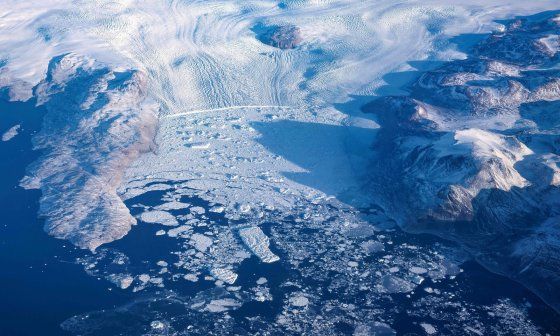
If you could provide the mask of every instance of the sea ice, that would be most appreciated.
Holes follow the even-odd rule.
[[[196,233],[190,237],[190,242],[198,251],[202,252],[206,252],[211,245],[213,244],[213,240],[209,237],[202,234]]]
[[[140,219],[144,222],[154,224],[159,224],[167,226],[175,226],[179,224],[175,217],[170,213],[166,211],[158,210],[151,211],[145,212],[140,215]]]
[[[231,285],[232,284],[237,280],[238,275],[234,272],[228,269],[220,268],[215,268],[211,270],[211,272],[212,276],[226,283]]]
[[[238,231],[243,241],[256,256],[260,258],[263,262],[267,263],[271,263],[279,260],[279,257],[270,251],[269,246],[269,239],[263,232],[259,227],[250,227],[246,228],[243,228]]]
[[[2,135],[1,139],[4,143],[5,142],[9,141],[18,135],[21,127],[20,125],[15,125],[9,129]]]
[[[189,233],[192,228],[191,226],[187,225],[182,225],[175,228],[171,229],[167,231],[167,235],[170,237],[177,237],[185,233]]]
[[[437,333],[437,329],[432,325],[427,323],[421,323],[420,325],[428,335],[433,335]]]
[[[297,307],[306,307],[309,303],[309,299],[305,296],[297,294],[291,297],[290,298],[290,304]]]

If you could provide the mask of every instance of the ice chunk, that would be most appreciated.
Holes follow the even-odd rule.
[[[199,206],[195,206],[197,207],[192,207],[190,210],[191,213],[198,215],[204,214],[205,213],[205,209]]]
[[[165,324],[163,322],[159,321],[155,320],[157,321],[152,321],[150,324],[151,328],[155,330],[163,330],[165,328]]]
[[[271,263],[279,260],[279,257],[270,251],[269,246],[269,239],[259,227],[250,227],[246,228],[243,228],[238,231],[243,241],[254,254],[263,262],[267,263]]]
[[[15,125],[6,131],[2,136],[2,141],[6,142],[12,139],[19,134],[20,126],[21,125]]]
[[[198,281],[198,277],[194,274],[186,274],[184,277],[184,279],[192,282],[196,282]]]
[[[386,275],[381,279],[382,284],[381,285],[383,290],[388,293],[404,293],[412,291],[415,287],[415,284],[411,282],[401,278],[391,275]]]
[[[229,310],[240,307],[241,305],[239,302],[233,299],[226,298],[224,299],[219,299],[210,301],[210,303],[206,305],[205,310],[209,312],[215,312],[213,313],[221,312]]]
[[[427,273],[427,271],[426,269],[421,267],[414,266],[410,268],[410,272],[414,273],[415,274],[422,274]]]
[[[174,216],[166,211],[156,210],[154,211],[150,211],[142,213],[140,217],[143,222],[155,224],[159,224],[167,226],[174,226],[178,225],[178,222]]]
[[[385,250],[383,243],[377,241],[369,240],[371,241],[366,241],[361,244],[361,247],[368,253],[372,253],[381,252]]]
[[[432,335],[436,333],[437,332],[436,328],[432,325],[427,323],[421,323],[420,325],[428,335]]]
[[[179,210],[188,208],[190,205],[190,204],[174,201],[170,202],[168,202],[160,205],[155,208],[158,210],[163,210],[167,211],[172,210]]]
[[[238,275],[234,272],[228,269],[222,268],[215,268],[211,270],[212,277],[213,276],[219,280],[220,280],[231,285],[232,284],[237,280]]]
[[[191,236],[190,242],[198,251],[202,252],[206,252],[207,250],[213,243],[212,239],[207,236],[200,234],[196,233]]]
[[[224,212],[225,208],[222,206],[214,206],[208,210],[211,212],[216,213],[220,213]]]
[[[140,276],[138,277],[141,282],[145,283],[151,280],[150,276],[147,274],[140,274],[142,275],[138,275]]]
[[[189,232],[187,231],[191,230],[191,226],[187,225],[183,225],[175,228],[171,229],[167,232],[167,235],[170,237],[176,237],[182,234],[182,233]]]
[[[299,294],[292,296],[289,300],[290,304],[297,307],[306,307],[309,303],[309,299],[306,297],[300,294]]]

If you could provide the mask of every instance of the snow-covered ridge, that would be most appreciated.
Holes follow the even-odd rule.
[[[28,175],[21,181],[22,187],[41,189],[40,214],[46,218],[45,230],[57,238],[67,239],[79,247],[93,249],[100,245],[123,237],[136,222],[116,192],[125,168],[142,152],[150,150],[155,131],[157,108],[146,100],[146,78],[141,72],[130,70],[119,72],[88,58],[67,54],[51,60],[46,78],[33,89],[38,104],[45,106],[48,111],[44,117],[42,130],[33,138],[35,149],[43,151],[42,157],[28,169]]]
[[[560,241],[556,238],[560,233],[560,223],[556,214],[559,204],[558,179],[560,175],[558,141],[559,134],[557,110],[560,99],[560,50],[556,41],[560,41],[560,26],[557,13],[546,13],[538,17],[520,18],[506,22],[502,30],[494,33],[477,44],[467,59],[448,62],[422,75],[409,86],[410,95],[383,97],[365,106],[364,111],[374,114],[381,126],[376,143],[376,158],[370,169],[373,174],[370,187],[383,205],[408,230],[434,233],[458,241],[471,250],[486,267],[522,281],[558,309],[560,298],[555,290],[560,283],[560,267]]]

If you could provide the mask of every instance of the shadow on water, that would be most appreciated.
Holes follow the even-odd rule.
[[[371,129],[350,126],[346,127],[334,125],[286,120],[279,121],[267,123],[263,122],[256,122],[251,125],[262,135],[257,141],[270,151],[279,155],[285,159],[296,164],[304,170],[303,172],[285,172],[284,176],[296,182],[324,192],[330,195],[337,195],[342,183],[353,178],[348,156],[355,154],[348,147],[356,146],[360,142],[367,145],[374,137]],[[348,140],[356,142],[348,144]],[[340,179],[340,183],[332,179]],[[368,153],[357,153],[363,155]]]
[[[70,316],[93,310],[123,304],[128,298],[128,294],[107,291],[108,284],[86,275],[81,266],[73,263],[76,255],[85,253],[77,250],[69,244],[49,237],[42,229],[44,223],[41,219],[37,219],[39,192],[24,190],[18,186],[20,180],[24,175],[26,166],[36,159],[40,153],[31,150],[31,136],[39,129],[44,111],[39,107],[35,107],[33,102],[10,102],[0,99],[0,134],[15,125],[21,125],[20,133],[8,142],[0,142],[0,219],[0,295],[2,303],[0,307],[0,335],[64,335],[59,324]]]

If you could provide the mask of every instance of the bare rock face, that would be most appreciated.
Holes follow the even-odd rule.
[[[254,29],[257,33],[257,38],[262,42],[268,45],[281,49],[293,49],[297,47],[301,44],[302,40],[301,33],[299,28],[293,25],[278,25],[266,27],[259,25]]]

